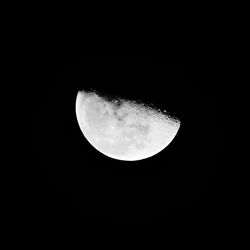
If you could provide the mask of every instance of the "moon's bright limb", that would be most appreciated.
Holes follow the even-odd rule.
[[[173,119],[168,116],[159,113],[151,109],[126,101],[122,100],[119,107],[116,102],[109,102],[95,95],[88,96],[78,92],[76,103],[76,112],[79,125],[85,137],[92,146],[105,155],[115,159],[129,161],[134,161],[148,158],[158,153],[170,144],[178,132],[180,125],[180,121]]]

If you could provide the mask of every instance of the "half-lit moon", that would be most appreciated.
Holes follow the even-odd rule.
[[[164,114],[135,103],[125,102],[118,106],[115,102],[111,103],[95,95],[90,96],[80,93],[77,95],[76,108],[77,119],[82,132],[89,143],[100,152],[105,155],[118,160],[133,161],[145,159],[157,154],[169,145],[176,135],[180,126],[180,121],[172,118]]]

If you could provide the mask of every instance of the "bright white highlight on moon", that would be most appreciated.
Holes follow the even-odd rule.
[[[157,154],[169,145],[176,135],[180,126],[180,121],[172,118],[145,106],[120,99],[119,101],[108,101],[94,94],[89,95],[84,93],[78,93],[76,101],[76,112],[78,123],[83,134],[89,143],[96,149],[103,154],[114,159],[128,161],[133,161],[145,159]]]

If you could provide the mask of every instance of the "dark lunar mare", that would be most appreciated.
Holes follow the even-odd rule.
[[[113,114],[115,118],[118,122],[122,123],[127,116],[129,115],[125,108],[124,107],[124,101],[123,101],[119,99],[116,99],[112,102],[111,107],[112,105]]]

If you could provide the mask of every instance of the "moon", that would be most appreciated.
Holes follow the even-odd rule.
[[[93,147],[101,153],[113,159],[125,161],[135,161],[145,159],[153,156],[159,153],[169,145],[176,135],[180,127],[180,122],[179,120],[141,104],[122,99],[110,101],[94,93],[90,94],[79,92],[76,99],[76,115],[79,126],[84,136]]]

